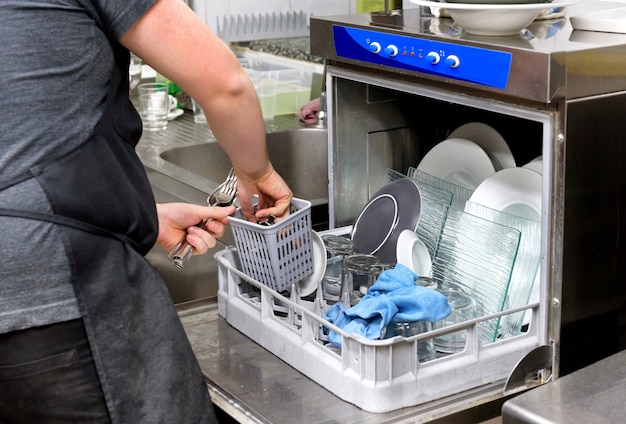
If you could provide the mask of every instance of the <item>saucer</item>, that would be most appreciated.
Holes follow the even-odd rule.
[[[184,110],[182,109],[177,108],[169,112],[167,117],[168,121],[173,120],[181,116],[184,112]]]

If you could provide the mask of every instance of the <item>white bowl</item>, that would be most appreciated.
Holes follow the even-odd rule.
[[[442,0],[441,3],[454,3],[477,4],[504,5],[521,4],[526,4],[549,3],[553,0],[540,1],[542,0]]]
[[[437,9],[445,9],[452,19],[469,34],[492,36],[503,36],[516,35],[533,21],[545,9],[568,6],[575,3],[575,1],[563,1],[547,3],[499,4],[487,4],[455,3],[420,0],[409,0],[415,4]]]
[[[542,9],[530,9],[512,10],[500,9],[478,10],[455,9],[445,6],[453,20],[468,33],[476,35],[497,36],[515,35],[535,20]]]
[[[432,269],[432,260],[429,252],[425,244],[419,238],[416,233],[410,230],[403,230],[398,238],[396,249],[397,263],[401,264],[412,270],[418,277],[429,277]]]

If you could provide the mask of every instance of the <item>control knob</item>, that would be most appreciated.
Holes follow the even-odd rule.
[[[398,52],[398,48],[394,45],[388,45],[385,49],[384,51],[388,56],[393,57],[397,56]]]
[[[381,51],[381,47],[380,43],[373,41],[375,42],[370,43],[369,47],[371,51],[375,54],[377,54]]]
[[[456,68],[460,65],[460,61],[458,57],[455,55],[449,55],[445,60],[446,65],[447,65],[451,68]]]
[[[438,53],[433,51],[432,51],[428,53],[426,57],[429,62],[434,65],[438,64],[440,61],[440,57]]]

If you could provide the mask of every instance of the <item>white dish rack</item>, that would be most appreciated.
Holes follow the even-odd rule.
[[[400,408],[425,404],[446,398],[463,397],[475,390],[488,390],[496,396],[503,393],[508,378],[521,360],[531,351],[541,345],[536,331],[539,303],[477,318],[473,320],[407,338],[397,337],[381,340],[370,340],[344,331],[323,319],[325,305],[318,299],[313,302],[301,300],[295,296],[288,298],[244,274],[240,269],[237,250],[230,247],[217,253],[219,286],[218,293],[219,314],[231,325],[294,368],[342,399],[368,412],[379,413],[389,412]],[[522,311],[531,308],[533,312],[528,331],[514,337],[483,345],[479,341],[478,327],[481,322]],[[417,344],[426,340],[462,329],[468,330],[467,343],[464,351],[423,363],[419,363]],[[324,326],[342,335],[344,345],[340,349],[328,343],[323,330]]]

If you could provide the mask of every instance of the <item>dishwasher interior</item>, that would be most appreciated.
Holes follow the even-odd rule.
[[[623,349],[623,321],[626,286],[624,282],[623,208],[625,177],[623,169],[626,125],[621,113],[626,107],[624,62],[620,58],[626,48],[626,37],[614,34],[585,36],[567,26],[550,39],[524,43],[521,37],[448,36],[432,28],[441,28],[441,21],[419,9],[312,19],[312,52],[327,58],[326,80],[329,138],[329,227],[339,229],[353,224],[372,195],[396,177],[417,175],[415,169],[428,152],[462,125],[477,122],[491,126],[504,138],[519,168],[541,156],[541,212],[536,218],[540,226],[540,263],[535,304],[531,298],[526,304],[533,312],[533,321],[520,329],[522,337],[497,340],[495,350],[479,350],[473,359],[482,365],[483,378],[467,384],[474,376],[468,363],[458,362],[454,378],[459,392],[452,403],[468,407],[543,384]],[[459,55],[462,65],[469,50],[482,58],[466,73],[431,67],[424,60],[431,49],[439,56]],[[377,53],[373,42],[396,47],[397,57]],[[489,58],[490,54],[508,56],[508,68]],[[503,364],[515,358],[512,366],[502,373]],[[463,212],[463,205],[452,205],[450,209]]]

